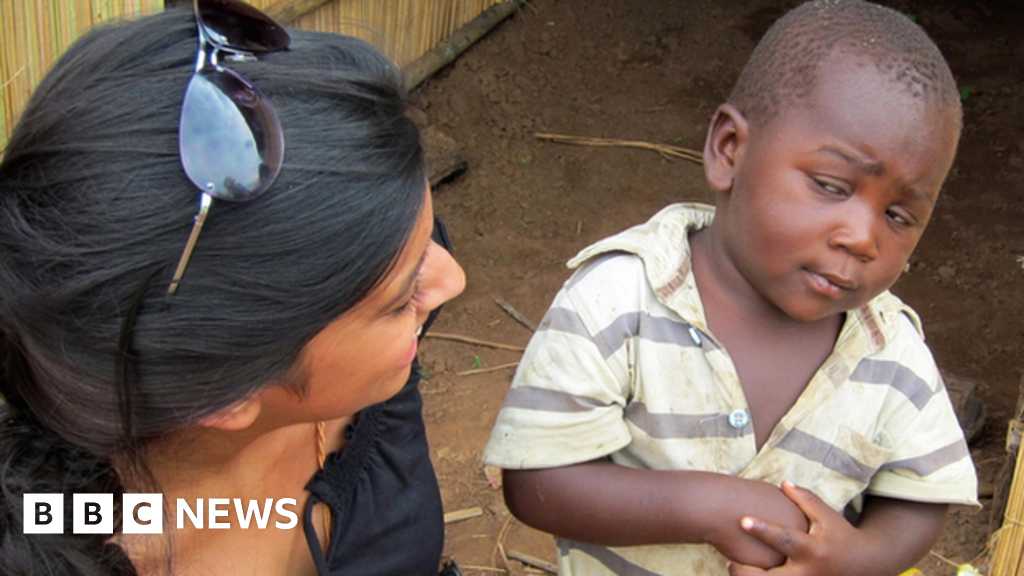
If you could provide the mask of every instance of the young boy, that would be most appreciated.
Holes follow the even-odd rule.
[[[561,574],[706,575],[772,573],[877,576],[895,575],[921,559],[941,532],[947,504],[977,505],[975,474],[966,445],[915,313],[887,291],[903,270],[926,225],[954,156],[962,122],[958,93],[947,63],[922,30],[900,13],[858,0],[823,0],[798,7],[775,24],[758,45],[730,97],[712,118],[704,151],[706,178],[717,194],[716,208],[692,204],[670,205],[644,224],[587,247],[568,264],[577,270],[558,295],[525,354],[485,452],[485,461],[505,469],[505,497],[510,510],[525,523],[558,536]]]

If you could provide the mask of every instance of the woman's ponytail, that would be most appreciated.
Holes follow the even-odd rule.
[[[123,491],[119,477],[111,464],[98,459],[87,451],[69,443],[47,430],[24,408],[12,378],[25,378],[31,376],[19,370],[27,366],[20,352],[11,346],[6,337],[0,334],[0,393],[4,394],[0,407],[0,574],[12,576],[31,575],[67,575],[98,576],[136,574],[132,564],[119,546],[107,542],[113,537],[108,534],[73,534],[71,519],[74,493],[113,493],[119,502]],[[63,523],[63,534],[25,534],[24,494],[63,494],[65,517],[53,520]]]

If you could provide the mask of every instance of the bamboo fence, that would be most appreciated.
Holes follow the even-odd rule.
[[[164,10],[165,0],[0,0],[0,151],[4,146],[17,118],[35,87],[53,63],[75,39],[92,27],[105,21],[136,17]],[[348,34],[370,41],[400,66],[405,66],[426,53],[489,8],[506,0],[248,0],[251,4],[280,18],[284,24],[301,28]]]
[[[1024,442],[1018,450],[1015,472],[1013,478],[1013,486],[1004,515],[1004,525],[995,535],[995,549],[992,561],[992,576],[1019,576],[1024,575]]]
[[[997,481],[995,496],[993,500],[993,520],[998,520],[998,526],[990,540],[994,547],[990,576],[1024,576],[1024,378],[1022,378],[1015,416],[1010,422],[1007,437],[1007,459]]]
[[[75,39],[100,22],[152,13],[163,9],[164,0],[0,0],[0,29],[2,33],[0,44],[0,147],[4,144],[16,119],[35,87],[53,63]]]
[[[341,33],[358,37],[373,43],[400,66],[408,65],[490,7],[505,0],[335,0],[324,5],[315,11],[296,20],[291,24],[301,28]],[[254,5],[271,5],[273,0],[253,0]]]

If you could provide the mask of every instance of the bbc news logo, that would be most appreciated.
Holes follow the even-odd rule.
[[[265,499],[262,505],[256,500],[249,500],[244,507],[242,499],[216,498],[198,499],[192,507],[186,499],[178,498],[176,504],[176,529],[184,529],[187,521],[196,529],[227,529],[233,526],[227,519],[233,510],[241,528],[248,529],[253,525],[259,529],[266,529],[270,524],[272,510],[280,517],[287,518],[288,522],[274,521],[273,526],[279,529],[292,529],[298,525],[298,514],[287,506],[296,507],[296,499]],[[113,534],[115,510],[113,494],[73,494],[72,529],[73,534]],[[23,533],[28,534],[64,534],[64,495],[57,493],[25,493],[24,500]],[[163,494],[127,494],[122,495],[122,532],[126,534],[162,534],[164,529],[163,514]]]

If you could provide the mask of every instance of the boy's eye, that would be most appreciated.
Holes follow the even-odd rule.
[[[895,223],[904,226],[910,226],[912,223],[909,218],[897,211],[893,209],[886,210],[886,216]]]
[[[812,178],[814,185],[824,192],[831,195],[842,196],[849,196],[849,192],[843,187],[835,183],[818,178]]]

